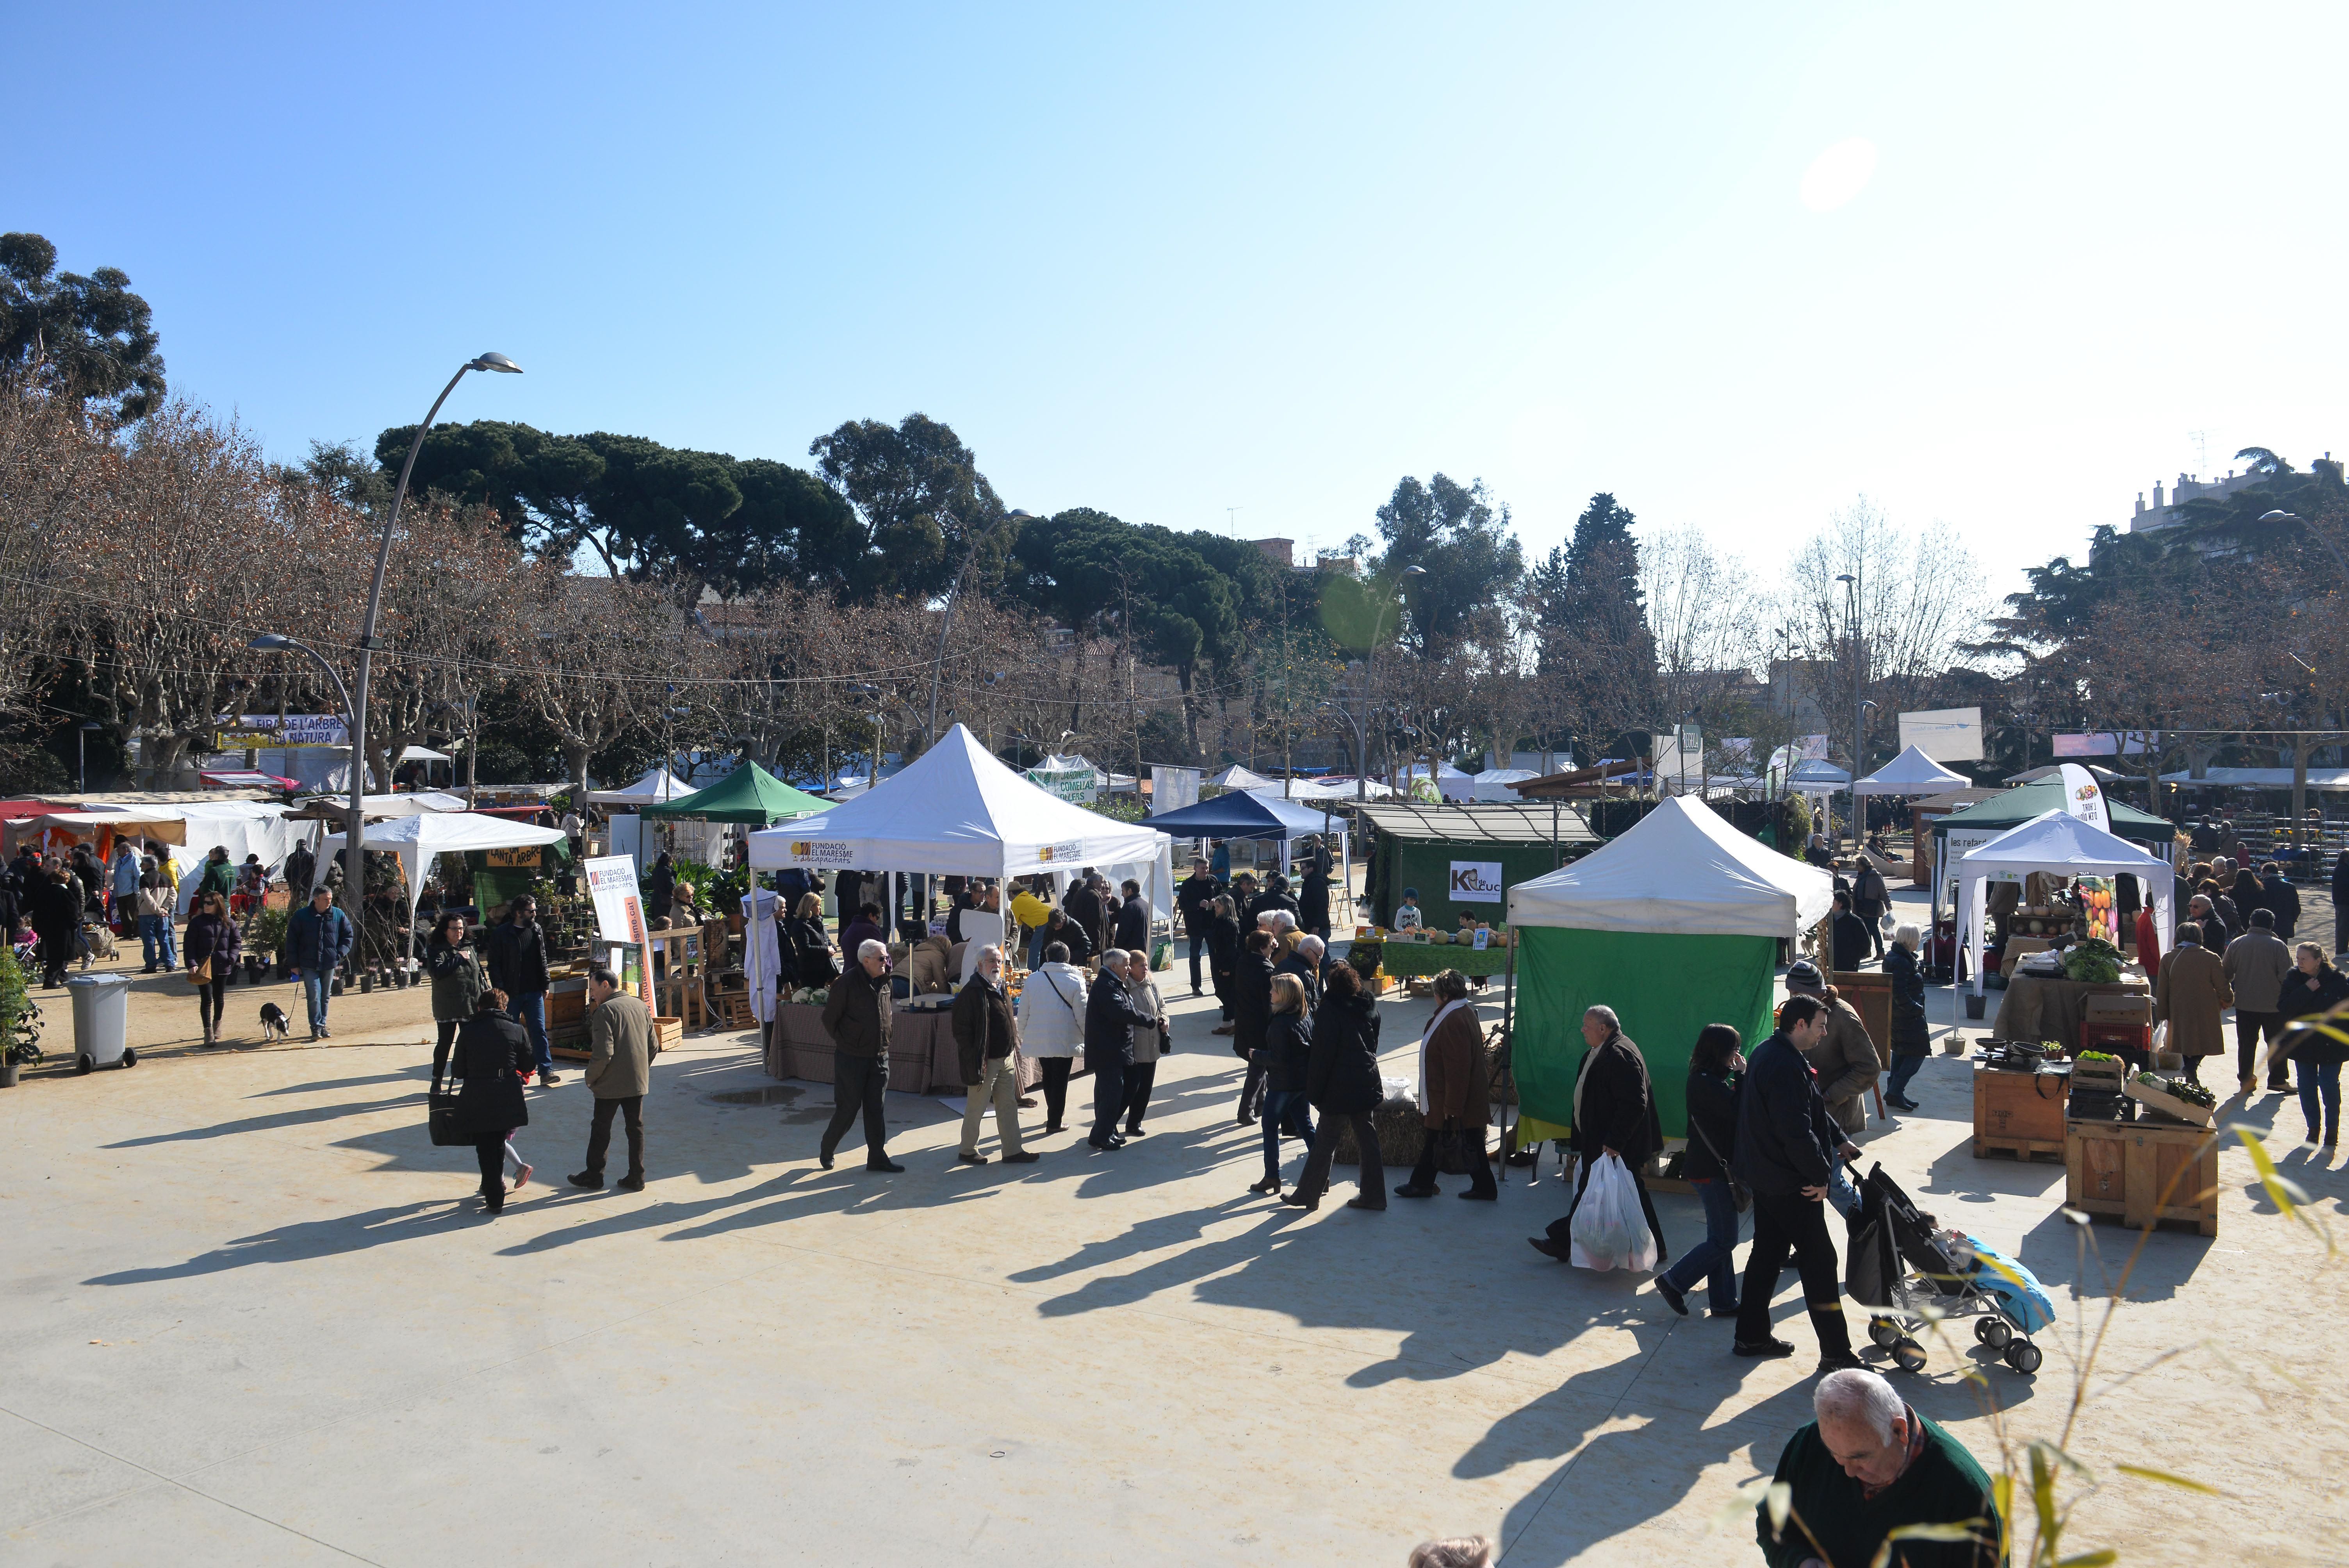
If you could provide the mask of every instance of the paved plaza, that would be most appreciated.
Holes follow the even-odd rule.
[[[853,1144],[832,1173],[812,1158],[830,1089],[765,1078],[749,1035],[698,1036],[656,1065],[647,1192],[572,1192],[590,1104],[578,1078],[537,1094],[519,1145],[539,1172],[495,1222],[477,1214],[471,1151],[431,1148],[422,1117],[429,1054],[420,992],[357,999],[328,1046],[195,1050],[186,990],[142,981],[133,1028],[150,1042],[138,1068],[79,1078],[42,1071],[0,1099],[7,1265],[0,1302],[0,1436],[9,1460],[0,1517],[10,1563],[1167,1563],[1398,1564],[1428,1534],[1489,1532],[1512,1564],[1757,1563],[1747,1524],[1715,1518],[1808,1415],[1811,1346],[1789,1270],[1776,1310],[1800,1357],[1760,1365],[1730,1357],[1728,1324],[1674,1317],[1641,1282],[1564,1269],[1524,1245],[1565,1203],[1550,1161],[1532,1186],[1514,1171],[1498,1204],[1396,1201],[1385,1215],[1289,1210],[1242,1191],[1257,1172],[1257,1135],[1231,1124],[1237,1070],[1207,1004],[1182,1001],[1150,1135],[1107,1157],[1062,1134],[1032,1167],[954,1168],[955,1117],[934,1098],[889,1097],[898,1177],[868,1177]],[[2073,1446],[2091,1466],[2126,1460],[2192,1473],[2227,1494],[2208,1499],[2114,1477],[2081,1511],[2075,1540],[2146,1562],[2338,1563],[2345,1513],[2333,1477],[2348,1445],[2331,1340],[2344,1304],[2341,1266],[2257,1192],[2247,1156],[2228,1151],[2217,1239],[2165,1233],[2153,1239]],[[1920,1200],[2033,1265],[2073,1322],[2081,1277],[2057,1166],[1970,1157],[1966,1064],[1938,1055],[1917,1082],[1924,1111],[1866,1140]],[[2014,1377],[1963,1336],[1901,1387],[1993,1463],[1992,1425],[1961,1373],[1979,1363],[2021,1439],[2056,1433],[2072,1389],[2068,1332],[2053,1333],[2036,1381]],[[1386,1071],[1407,1077],[1427,1003],[1385,1004]],[[2293,1152],[2284,1161],[2337,1225],[2349,1180]],[[1693,1200],[1661,1199],[1675,1249],[1702,1233]],[[292,987],[230,993],[238,1022]],[[2270,1097],[2248,1119],[2298,1130]],[[2094,1239],[2116,1261],[2131,1237],[2100,1227]]]

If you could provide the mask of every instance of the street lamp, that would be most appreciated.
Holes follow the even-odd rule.
[[[346,697],[351,753],[350,810],[346,849],[347,898],[355,902],[359,897],[366,773],[365,718],[381,596],[389,553],[410,478],[423,441],[445,400],[467,371],[522,374],[522,367],[502,354],[484,353],[462,364],[435,400],[416,432],[398,479],[394,500],[380,539],[358,644],[356,702]],[[267,639],[258,639],[250,646],[262,648]]]
[[[1854,700],[1850,781],[1850,816],[1856,850],[1864,838],[1858,803],[1857,787],[1862,770],[1864,713],[1865,704],[1859,624],[1857,598],[1857,579],[1854,573],[1838,574],[1837,580],[1846,587],[1850,665]]]
[[[2294,522],[2302,524],[2327,551],[2345,578],[2349,578],[2349,559],[2344,559],[2339,548],[2323,532],[2308,521],[2288,511],[2272,510],[2262,514],[2259,521],[2263,523]]]
[[[270,633],[254,637],[247,645],[251,650],[273,653],[297,652],[307,656],[327,676],[343,705],[347,736],[357,738],[357,718],[347,688],[335,666],[311,645],[279,634]],[[363,837],[362,805],[355,793],[349,822],[346,826],[345,869],[345,901],[356,923],[358,914],[362,869],[360,841]],[[356,777],[359,764],[359,754],[355,746],[351,754]]]

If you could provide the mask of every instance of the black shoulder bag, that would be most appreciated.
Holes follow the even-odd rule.
[[[1723,1172],[1722,1179],[1726,1181],[1736,1212],[1743,1213],[1750,1210],[1751,1193],[1730,1174],[1730,1163],[1713,1144],[1700,1123],[1692,1116],[1689,1119],[1689,1126],[1698,1138],[1702,1140]]]
[[[462,1120],[454,1075],[450,1076],[450,1086],[444,1091],[440,1067],[436,1066],[428,1098],[428,1130],[431,1144],[436,1147],[471,1146],[476,1140]]]

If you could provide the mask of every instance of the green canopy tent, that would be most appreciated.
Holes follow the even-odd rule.
[[[639,814],[650,820],[693,820],[752,824],[762,827],[832,810],[834,803],[787,785],[754,763],[747,761],[709,788],[664,802],[647,804]]]
[[[1609,1006],[1645,1057],[1665,1135],[1685,1136],[1685,1079],[1695,1035],[1706,1024],[1727,1023],[1755,1045],[1770,1032],[1779,941],[1794,940],[1829,913],[1833,879],[1825,872],[1786,857],[1737,830],[1702,801],[1672,796],[1607,846],[1562,869],[1511,889],[1507,920],[1516,938],[1508,997],[1513,1068],[1521,1106],[1518,1144],[1565,1136],[1571,1125],[1575,1080],[1586,1049],[1578,1029],[1588,1007]]]

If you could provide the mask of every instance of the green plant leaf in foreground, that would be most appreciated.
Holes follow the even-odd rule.
[[[2323,1237],[2330,1258],[2339,1252],[2330,1230],[2307,1210],[2309,1197],[2305,1190],[2278,1171],[2257,1130],[2241,1123],[2231,1127],[2253,1161],[2261,1184],[2281,1212]]]
[[[2171,1473],[2145,1467],[2117,1462],[2114,1469],[2127,1475],[2213,1496],[2226,1495],[2218,1489],[2208,1484]]]
[[[2118,1561],[2118,1552],[2110,1547],[2059,1559],[2054,1568],[2100,1568]]]

